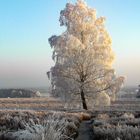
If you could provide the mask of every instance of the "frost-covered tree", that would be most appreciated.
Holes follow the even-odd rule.
[[[114,59],[114,55],[112,51],[111,45],[112,45],[110,36],[104,26],[105,18],[101,17],[97,18],[96,15],[96,11],[93,9],[88,7],[85,2],[81,0],[77,0],[77,2],[74,6],[74,4],[67,3],[65,9],[60,12],[60,25],[66,27],[66,31],[59,36],[52,36],[49,40],[50,46],[54,49],[52,57],[55,62],[55,66],[51,68],[50,72],[47,73],[52,83],[52,90],[54,95],[61,96],[67,96],[71,97],[71,95],[80,95],[84,110],[87,109],[86,97],[95,94],[105,92],[110,95],[115,94],[123,83],[123,77],[116,77],[114,70],[112,67],[112,63]]]

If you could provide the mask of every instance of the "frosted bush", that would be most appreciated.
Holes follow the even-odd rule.
[[[97,106],[110,106],[110,99],[109,95],[104,92],[102,92],[98,94],[96,99],[95,100],[96,103],[94,104]]]
[[[122,117],[127,118],[135,119],[134,118],[136,117],[131,113],[124,113],[122,116]]]
[[[65,117],[63,116],[64,114],[63,115],[59,113],[54,113],[53,115],[48,117],[48,120],[45,126],[45,134],[44,136],[45,140],[61,140],[65,139],[63,140],[70,139],[68,140],[72,139],[71,137],[75,136],[77,132],[78,127],[77,125],[78,121],[76,117],[71,116],[71,119],[70,116],[69,116],[64,115],[66,116]]]
[[[113,101],[117,100],[116,99],[116,94],[112,93],[110,96],[110,100]]]
[[[114,126],[110,127],[94,127],[94,133],[95,139],[102,140],[136,140],[140,139],[140,129],[139,127],[127,126]]]
[[[45,140],[49,139],[50,140],[60,140],[60,139],[65,137],[65,132],[66,134],[65,129],[68,124],[68,123],[64,118],[61,120],[58,118],[57,120],[55,116],[53,116],[49,118],[47,124],[45,124],[45,131],[43,139]]]
[[[135,118],[133,114],[128,112],[127,113],[121,112],[114,112],[116,113],[110,112],[110,114],[109,115],[105,114],[100,114],[96,116],[98,117],[94,120],[93,125],[94,138],[98,140],[140,140],[140,118]]]

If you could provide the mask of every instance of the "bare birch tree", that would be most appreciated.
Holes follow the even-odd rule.
[[[114,69],[113,70],[112,65],[114,58],[114,54],[111,47],[112,43],[111,39],[104,25],[105,19],[104,17],[96,18],[96,10],[88,7],[85,2],[81,0],[77,0],[77,2],[74,6],[74,4],[67,3],[65,9],[60,12],[60,25],[66,27],[66,31],[59,36],[52,36],[49,40],[50,46],[54,49],[52,57],[55,62],[55,66],[51,68],[50,72],[47,73],[51,80],[52,84],[52,88],[53,94],[58,96],[78,94],[81,96],[81,99],[84,109],[87,109],[86,96],[93,94],[102,93],[100,92],[106,91],[106,93],[115,94],[120,88],[123,82],[123,77],[116,77]]]

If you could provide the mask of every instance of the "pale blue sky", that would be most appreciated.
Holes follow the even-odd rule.
[[[60,34],[65,28],[60,27],[58,22],[60,10],[64,9],[66,2],[75,2],[75,0],[0,0],[0,87],[15,87],[38,86],[43,86],[47,85],[48,81],[45,73],[51,66],[53,64],[51,60],[51,50],[47,41],[50,36],[54,34]],[[124,75],[127,77],[126,81],[126,85],[135,85],[140,84],[140,61],[140,41],[139,37],[140,31],[139,24],[140,26],[140,1],[138,0],[87,0],[87,4],[97,10],[98,16],[105,16],[107,20],[106,22],[106,26],[109,32],[112,37],[113,43],[113,49],[116,55],[116,60],[114,66],[118,75]]]

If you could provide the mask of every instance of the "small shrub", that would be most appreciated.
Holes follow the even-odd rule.
[[[135,119],[134,118],[136,117],[131,113],[124,113],[122,116],[122,117],[127,118]]]
[[[108,114],[99,114],[97,117],[98,119],[107,120],[110,118]]]

